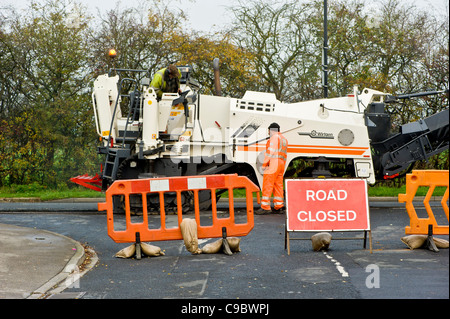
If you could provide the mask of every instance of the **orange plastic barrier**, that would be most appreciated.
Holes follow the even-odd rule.
[[[259,188],[246,177],[233,175],[217,175],[159,178],[115,181],[106,192],[106,202],[98,204],[98,211],[107,211],[107,224],[108,234],[115,242],[122,243],[161,241],[183,239],[180,226],[183,217],[182,213],[181,192],[186,191],[193,191],[194,197],[195,219],[197,223],[198,238],[216,238],[223,237],[224,227],[228,236],[245,236],[254,228],[253,203],[253,193],[257,192],[258,204],[260,200]],[[168,192],[176,192],[177,200],[177,210],[178,227],[172,228],[166,227],[166,216],[164,204],[164,194]],[[246,194],[247,218],[246,223],[235,223],[233,189],[245,188]],[[210,190],[212,205],[212,225],[202,226],[200,222],[199,195],[200,190]],[[113,197],[119,195],[124,196],[126,230],[114,230],[114,212]],[[149,217],[147,205],[147,196],[151,193],[159,193],[160,214],[151,216],[160,219],[160,227],[151,229],[149,223]],[[220,219],[217,214],[217,206],[215,192],[227,188],[229,196],[229,217]],[[136,223],[131,221],[130,204],[130,195],[137,195],[142,196],[142,222]]]
[[[433,234],[440,235],[449,235],[449,225],[438,225],[429,201],[433,193],[436,186],[446,186],[447,188],[441,202],[448,221],[449,219],[449,208],[447,203],[449,196],[449,170],[413,170],[411,174],[407,174],[406,179],[406,194],[398,194],[398,202],[405,202],[407,212],[410,218],[410,226],[405,227],[405,234],[428,234],[428,228],[431,224],[433,228]],[[417,191],[420,186],[430,187],[423,202],[426,210],[428,214],[428,218],[419,218],[414,207],[413,202],[414,197]]]

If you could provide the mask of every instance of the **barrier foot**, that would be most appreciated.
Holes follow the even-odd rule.
[[[433,239],[433,225],[431,224],[429,225],[428,226],[428,236],[425,245],[426,248],[430,250],[435,252],[439,252],[439,250],[436,246]]]
[[[226,227],[222,227],[222,249],[224,253],[228,255],[232,255],[232,252],[230,248],[229,244],[227,240],[227,232]]]
[[[141,247],[140,242],[141,244],[140,237],[140,233],[138,232],[135,233],[136,239],[136,244],[135,242],[136,252],[136,259],[139,260],[140,260],[142,256],[141,251]]]

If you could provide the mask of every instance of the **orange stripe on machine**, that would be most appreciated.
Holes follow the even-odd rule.
[[[331,146],[309,145],[288,145],[288,153],[318,154],[334,154],[357,155],[361,155],[370,149],[367,147],[357,147],[335,146]],[[265,150],[265,146],[257,144],[253,146],[239,146],[237,151],[254,152],[259,152]]]

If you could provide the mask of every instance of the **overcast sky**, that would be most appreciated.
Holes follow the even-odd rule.
[[[189,16],[189,22],[194,30],[207,32],[216,29],[225,24],[230,22],[230,17],[226,10],[226,7],[232,5],[235,0],[171,0],[174,4],[182,8]],[[448,8],[448,0],[403,0],[404,2],[414,4],[419,8],[425,10],[430,10],[436,12],[445,12]],[[97,7],[102,11],[112,9],[116,6],[116,0],[76,0],[86,5],[95,15]],[[31,0],[0,0],[0,8],[6,5],[11,5],[17,9],[25,8]],[[120,0],[121,9],[135,6],[142,0]]]

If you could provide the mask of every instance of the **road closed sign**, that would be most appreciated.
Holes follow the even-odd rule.
[[[287,231],[341,231],[370,230],[368,201],[366,181],[355,179],[306,179],[304,180],[286,180],[286,185]]]

